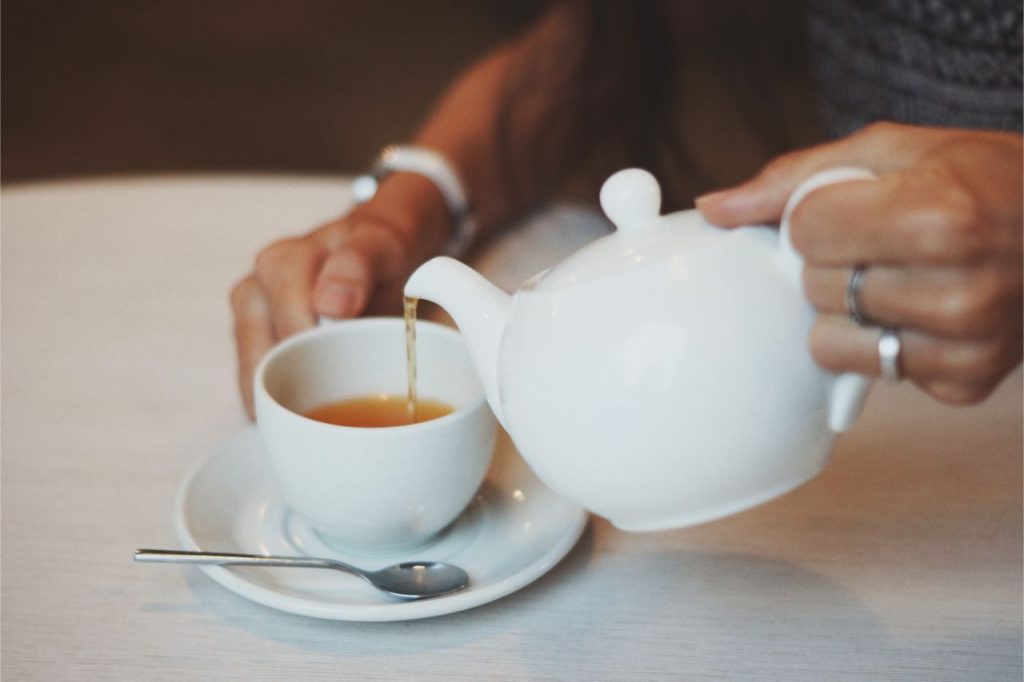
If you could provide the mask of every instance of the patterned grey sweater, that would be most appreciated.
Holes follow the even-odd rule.
[[[926,125],[1022,131],[1022,0],[811,0],[810,39],[825,126],[830,135],[842,136],[872,121],[880,119]]]

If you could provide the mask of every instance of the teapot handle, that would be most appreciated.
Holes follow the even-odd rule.
[[[791,195],[783,212],[780,228],[780,243],[783,268],[789,277],[800,287],[803,267],[803,258],[793,247],[790,236],[790,216],[798,204],[812,191],[831,184],[857,180],[874,180],[878,177],[866,169],[851,167],[838,167],[819,172],[804,180]],[[851,428],[860,414],[872,383],[872,378],[854,373],[843,373],[834,377],[829,395],[829,426],[834,432],[841,433]]]

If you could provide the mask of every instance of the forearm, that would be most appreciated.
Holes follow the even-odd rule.
[[[515,67],[516,46],[510,43],[473,65],[450,85],[412,139],[412,143],[438,152],[452,165],[472,205],[472,214],[480,237],[518,213],[523,203],[503,180],[502,164],[509,162],[500,153],[498,135],[504,83],[511,69]],[[420,262],[438,253],[455,228],[453,215],[448,211],[439,188],[424,176],[414,172],[395,172],[385,177],[371,200],[355,208],[351,217],[371,220],[387,226],[401,237],[412,262]]]
[[[480,230],[486,232],[512,219],[531,204],[544,198],[549,187],[539,187],[530,182],[509,182],[513,175],[528,166],[525,158],[533,152],[529,141],[536,140],[538,128],[549,123],[544,106],[571,68],[559,50],[568,32],[574,29],[565,7],[557,6],[517,39],[503,46],[465,71],[444,93],[414,138],[415,143],[439,151],[451,162],[466,186]],[[527,92],[518,92],[516,101],[510,101],[509,82],[523,79],[523,74],[533,73],[543,61],[551,59],[556,54],[559,67],[543,69],[543,79],[526,78]],[[570,162],[550,152],[561,148],[557,140],[545,152],[545,162],[556,175]]]
[[[463,184],[480,237],[513,218],[527,203],[527,198],[515,192],[503,168],[513,163],[504,152],[499,141],[499,134],[504,82],[514,64],[515,46],[507,45],[473,65],[448,88],[413,138],[412,143],[438,152],[449,162]],[[401,236],[412,261],[419,262],[438,253],[455,228],[453,215],[448,210],[438,187],[416,172],[395,172],[386,177],[371,200],[355,208],[351,216],[376,221],[385,225]]]
[[[415,143],[438,151],[453,164],[471,199],[479,229],[485,232],[510,218],[518,209],[516,197],[509,196],[509,188],[502,180],[498,127],[503,83],[514,63],[514,47],[506,46],[473,66],[448,89],[415,137]]]

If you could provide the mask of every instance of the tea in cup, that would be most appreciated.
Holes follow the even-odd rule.
[[[417,406],[415,420],[409,419],[407,396],[406,338],[403,320],[396,318],[366,318],[328,324],[291,337],[270,351],[262,361],[255,375],[255,404],[258,429],[275,483],[284,501],[332,545],[349,550],[399,550],[422,544],[454,521],[474,497],[485,476],[495,444],[496,424],[475,374],[462,336],[453,329],[427,321],[416,324]]]

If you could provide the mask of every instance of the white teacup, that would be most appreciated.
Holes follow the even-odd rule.
[[[406,395],[407,377],[404,324],[401,318],[369,318],[332,323],[297,335],[279,344],[265,356],[255,374],[255,404],[258,428],[276,484],[284,501],[333,545],[351,549],[382,550],[412,547],[428,540],[456,519],[476,494],[487,470],[495,444],[496,424],[474,372],[463,338],[457,331],[434,323],[417,321],[418,394],[421,398],[438,400],[455,408],[455,412],[427,422],[382,428],[339,426],[307,418],[302,413],[325,403],[383,393]]]

